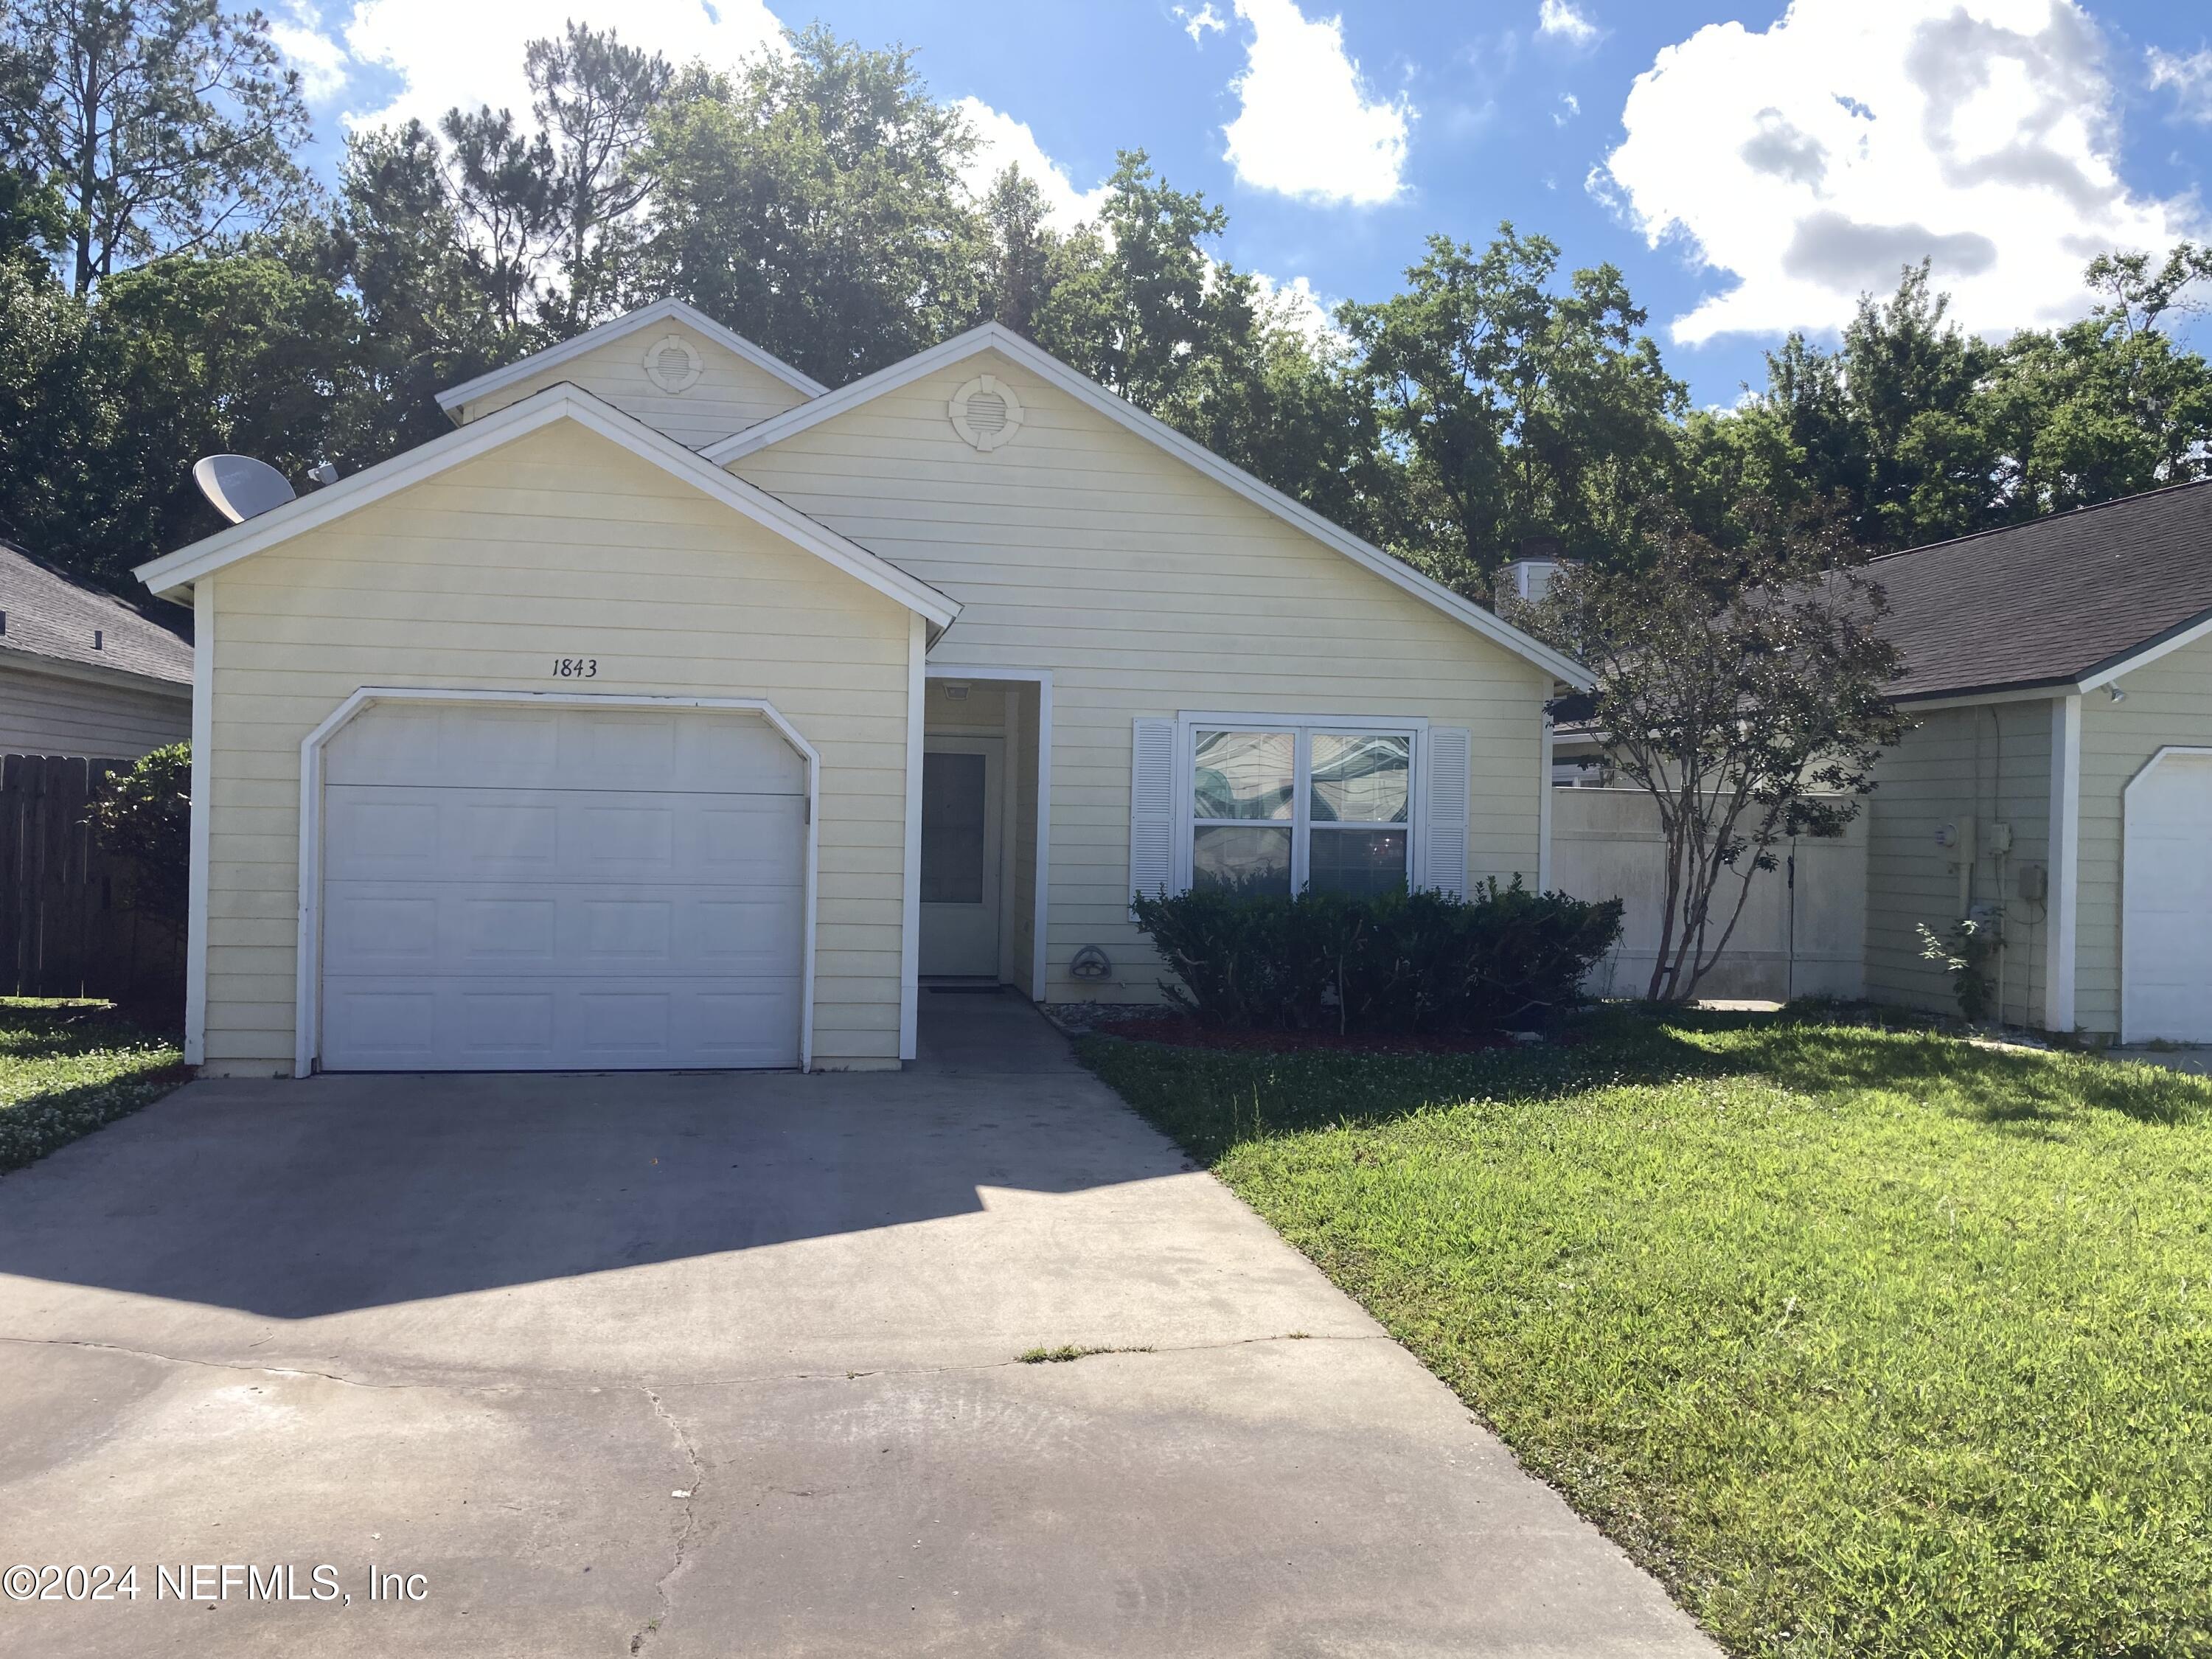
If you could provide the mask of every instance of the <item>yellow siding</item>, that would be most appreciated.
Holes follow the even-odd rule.
[[[2081,823],[2077,927],[2076,1020],[2085,1032],[2116,1032],[2119,1028],[2124,792],[2127,784],[2163,746],[2212,747],[2212,641],[2182,648],[2122,678],[2126,701],[2116,704],[2100,690],[2082,698]]]
[[[1916,927],[1923,922],[1940,933],[1962,914],[1957,854],[1936,844],[1936,831],[1942,823],[1974,824],[1975,846],[1967,902],[2002,904],[2004,1014],[2008,1021],[2039,1025],[2043,1020],[2048,904],[2020,896],[2020,874],[2028,865],[2048,866],[2051,713],[2050,702],[2041,700],[1932,711],[1880,763],[1869,809],[1866,986],[1872,999],[1943,1012],[1958,1012],[1947,971],[1923,957]],[[2010,826],[2013,850],[2002,864],[1993,852],[1996,824]]]
[[[896,1063],[908,617],[905,609],[598,436],[562,422],[227,568],[217,581],[206,1054],[214,1072],[289,1072],[293,1054],[300,743],[362,685],[759,697],[771,701],[822,754],[815,1054],[823,1066]],[[587,686],[550,675],[556,656],[596,657],[599,673]]]
[[[732,470],[949,593],[967,608],[932,654],[935,663],[1050,668],[1054,677],[1048,994],[1146,999],[1156,994],[1157,964],[1127,917],[1131,720],[1185,710],[1424,717],[1472,731],[1475,761],[1469,877],[1537,878],[1540,705],[1551,689],[1549,674],[1474,633],[995,354],[987,354],[877,398],[733,464]],[[945,409],[960,385],[987,371],[1011,386],[1026,409],[1019,435],[995,451],[979,453],[954,433]],[[1069,957],[1085,944],[1102,945],[1116,962],[1119,984],[1073,981],[1065,974]]]
[[[163,745],[185,741],[191,736],[191,703],[189,686],[167,695],[42,671],[34,664],[0,665],[0,752],[132,759]]]
[[[732,352],[689,329],[674,325],[667,329],[647,328],[611,342],[463,405],[459,414],[464,422],[475,420],[558,383],[574,384],[694,449],[703,447],[806,401],[806,395]],[[680,394],[665,393],[648,379],[644,366],[645,352],[672,332],[688,340],[702,356],[704,371],[700,380]]]

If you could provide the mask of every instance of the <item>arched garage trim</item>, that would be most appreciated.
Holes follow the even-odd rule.
[[[301,742],[298,951],[295,1017],[295,1076],[310,1076],[320,1048],[321,837],[323,753],[331,738],[368,708],[384,702],[522,704],[538,708],[693,709],[753,714],[766,720],[806,763],[807,783],[799,1048],[800,1069],[811,1070],[814,1009],[820,759],[818,753],[772,703],[762,699],[618,694],[578,695],[507,690],[366,687],[354,692]]]
[[[2212,758],[2212,746],[2169,745],[2159,748],[2130,780],[2123,791],[2120,902],[2120,1022],[2122,1042],[2143,1041],[2161,1034],[2139,1030],[2139,1016],[2133,1006],[2128,967],[2130,959],[2129,919],[2134,908],[2130,888],[2141,877],[2134,843],[2137,824],[2136,801],[2139,787],[2147,784],[2166,763],[2178,758]]]

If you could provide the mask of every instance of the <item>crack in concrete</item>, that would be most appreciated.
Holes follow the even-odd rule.
[[[1019,1358],[931,1365],[744,1374],[736,1376],[648,1380],[634,1376],[611,1376],[596,1381],[566,1382],[508,1376],[490,1380],[435,1380],[380,1382],[305,1367],[263,1364],[176,1355],[87,1339],[37,1338],[0,1334],[0,1342],[19,1346],[76,1348],[185,1367],[205,1368],[280,1377],[312,1378],[363,1389],[443,1391],[458,1394],[601,1393],[612,1389],[735,1389],[792,1382],[822,1382],[977,1373],[1017,1366],[1034,1370],[1034,1363]],[[1324,1334],[1290,1332],[1184,1344],[1102,1345],[1083,1357],[1162,1357],[1287,1342],[1358,1343],[1395,1340],[1384,1332]]]
[[[342,1374],[306,1368],[260,1364],[173,1355],[122,1345],[82,1339],[43,1339],[0,1334],[0,1342],[20,1346],[64,1347],[113,1354],[184,1367],[204,1368],[279,1377],[316,1378],[353,1388],[395,1391],[443,1388],[453,1392],[516,1392],[519,1385],[506,1383],[455,1384],[417,1382],[374,1382]]]
[[[673,1607],[669,1587],[684,1568],[691,1539],[697,1522],[696,1503],[704,1482],[705,1468],[690,1438],[654,1389],[640,1385],[640,1390],[675,1441],[690,1469],[689,1484],[681,1494],[684,1503],[684,1524],[677,1537],[670,1568],[656,1583],[659,1612],[632,1635],[629,1650],[633,1656],[641,1654],[648,1640],[657,1634]]]

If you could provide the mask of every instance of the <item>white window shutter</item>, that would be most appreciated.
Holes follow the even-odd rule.
[[[1139,718],[1133,720],[1129,869],[1130,891],[1152,897],[1173,888],[1176,792],[1175,785],[1176,722],[1172,720]]]
[[[1455,898],[1468,896],[1468,848],[1471,788],[1471,738],[1467,728],[1432,727],[1426,735],[1425,854],[1422,859],[1425,886]]]

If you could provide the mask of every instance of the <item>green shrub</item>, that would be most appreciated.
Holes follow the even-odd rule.
[[[90,820],[104,848],[134,860],[124,902],[131,908],[181,928],[186,917],[191,838],[191,759],[189,744],[179,743],[150,751],[129,769],[108,776],[91,807]]]
[[[1517,878],[1506,888],[1492,880],[1465,902],[1428,891],[1360,898],[1310,892],[1293,896],[1231,886],[1200,887],[1176,896],[1134,896],[1132,913],[1177,979],[1161,987],[1170,1003],[1208,1026],[1401,1034],[1480,1034],[1546,1024],[1581,1001],[1581,980],[1619,936],[1621,902],[1589,902],[1558,893],[1530,893]]]

